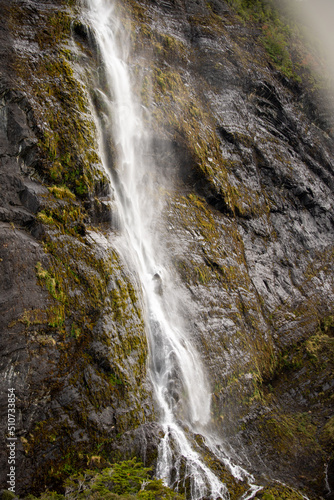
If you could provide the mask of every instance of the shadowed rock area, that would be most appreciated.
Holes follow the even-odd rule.
[[[180,305],[207,371],[212,390],[212,426],[225,441],[235,461],[247,469],[265,489],[256,498],[285,498],[276,479],[305,493],[310,498],[333,498],[334,485],[333,424],[333,335],[334,145],[330,119],[315,105],[307,105],[313,94],[307,86],[286,77],[273,65],[263,47],[257,24],[241,22],[229,4],[222,0],[128,0],[117,10],[132,36],[131,71],[137,89],[152,136],[151,151],[166,204],[159,220],[160,238],[185,301]],[[0,99],[0,299],[1,303],[0,486],[6,488],[7,460],[7,388],[16,388],[16,448],[17,492],[21,495],[61,488],[66,477],[90,466],[138,456],[148,465],[155,465],[159,432],[147,370],[148,351],[140,291],[137,281],[114,247],[119,229],[113,194],[97,153],[97,134],[92,111],[103,123],[103,105],[95,88],[104,88],[104,75],[94,37],[82,18],[80,5],[69,1],[0,0]],[[223,476],[222,467],[197,440],[206,463]],[[110,138],[104,137],[110,169],[114,168],[115,146]],[[230,482],[230,498],[240,498],[236,484]],[[158,293],[164,293],[164,282],[156,275]]]

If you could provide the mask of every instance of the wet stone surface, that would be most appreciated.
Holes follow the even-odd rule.
[[[314,105],[306,107],[301,87],[284,79],[270,64],[259,42],[256,29],[241,24],[224,1],[204,2],[128,1],[127,6],[137,27],[131,67],[150,67],[151,84],[141,92],[154,127],[153,150],[166,202],[158,223],[162,252],[179,288],[179,308],[207,371],[212,391],[212,421],[219,435],[234,447],[241,463],[263,481],[277,479],[304,490],[310,498],[326,497],[326,481],[334,491],[332,426],[333,396],[333,229],[334,143],[324,114]],[[0,56],[2,65],[0,85],[0,219],[1,435],[6,436],[7,387],[17,388],[17,470],[21,470],[16,489],[21,493],[57,488],[68,475],[68,466],[83,470],[91,458],[100,452],[103,460],[139,455],[148,465],[155,462],[161,430],[157,424],[151,388],[146,371],[147,347],[137,283],[113,248],[112,241],[120,229],[110,190],[96,158],[86,164],[91,180],[87,191],[69,176],[68,186],[77,193],[53,190],[67,183],[56,172],[74,169],[49,130],[63,119],[63,145],[68,139],[67,116],[59,113],[64,99],[76,94],[75,113],[88,138],[94,135],[82,118],[89,113],[70,84],[72,77],[92,86],[94,78],[88,71],[85,78],[73,62],[76,56],[96,76],[96,48],[90,39],[89,29],[77,21],[73,36],[54,40],[37,38],[42,26],[51,26],[47,16],[63,12],[63,3],[23,1],[1,2]],[[55,66],[59,47],[71,51],[74,77],[65,63],[58,74],[36,71],[46,54]],[[7,454],[4,441],[0,447],[0,486],[5,485]],[[50,82],[61,80],[61,71],[67,71],[65,94],[57,95]],[[37,68],[33,71],[36,87],[22,69],[20,56]],[[154,280],[158,295],[171,292],[158,275]],[[94,147],[85,143],[76,158],[78,168],[84,151]],[[53,37],[66,32],[65,24],[51,32]],[[145,7],[145,17],[139,17],[135,7]],[[151,53],[144,54],[149,32]],[[87,91],[84,100],[97,102]]]

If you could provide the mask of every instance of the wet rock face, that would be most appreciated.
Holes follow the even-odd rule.
[[[331,320],[333,311],[333,175],[334,142],[320,109],[316,116],[305,103],[308,90],[279,74],[270,63],[259,41],[260,33],[255,26],[241,25],[225,2],[157,1],[138,3],[146,9],[138,24],[144,23],[145,29],[137,31],[144,39],[135,46],[142,56],[145,51],[145,33],[150,30],[150,52],[154,95],[151,110],[164,141],[164,155],[157,156],[163,172],[174,179],[174,190],[170,191],[164,220],[167,251],[184,285],[184,302],[180,309],[189,311],[189,329],[203,356],[212,382],[213,396],[212,411],[220,433],[242,452],[244,463],[250,460],[256,470],[322,495],[325,490],[323,463],[331,459],[331,453],[323,447],[321,435],[332,410],[332,390],[324,382],[333,368],[330,330],[325,331],[321,325]],[[321,375],[321,363],[330,370]],[[295,451],[288,451],[289,437]]]
[[[116,226],[111,192],[96,155],[90,155],[91,167],[83,173],[84,150],[91,151],[96,147],[92,118],[84,119],[83,106],[88,106],[89,96],[83,92],[76,94],[71,86],[76,81],[71,68],[64,59],[61,70],[58,65],[67,42],[67,53],[72,60],[76,45],[72,45],[67,16],[72,15],[64,2],[4,2],[0,1],[1,19],[0,138],[0,344],[0,399],[0,488],[8,488],[7,401],[8,389],[14,388],[16,397],[15,447],[16,493],[39,492],[48,486],[58,488],[69,472],[87,467],[93,455],[103,465],[113,449],[114,460],[133,454],[151,462],[154,458],[152,430],[148,424],[153,418],[151,388],[146,376],[147,345],[137,292],[123,264],[104,236],[110,224]],[[63,137],[56,130],[63,104],[70,114],[60,126]],[[75,117],[76,135],[72,143],[68,134],[71,117]],[[66,186],[61,173],[68,179],[68,168],[75,170],[74,184]],[[75,94],[73,106],[66,108],[68,96]],[[82,151],[75,146],[82,130]],[[52,96],[50,82],[55,82],[55,92]],[[80,46],[83,51],[85,40],[80,39]],[[70,144],[70,152],[63,149]]]
[[[153,122],[152,149],[163,187],[169,190],[160,223],[166,260],[181,290],[180,310],[188,322],[189,334],[201,352],[212,388],[212,417],[218,433],[240,451],[239,462],[259,473],[307,489],[311,497],[326,494],[324,463],[328,464],[328,482],[333,483],[333,457],[329,426],[332,408],[333,334],[333,138],[314,124],[316,109],[304,108],[301,87],[283,78],[270,64],[260,44],[257,28],[241,25],[225,1],[131,0],[124,4],[135,25],[132,66],[151,81],[140,94]],[[101,455],[101,460],[141,456],[149,465],[155,460],[160,427],[155,424],[151,388],[146,376],[147,347],[139,297],[134,280],[112,246],[113,231],[119,231],[117,212],[97,155],[85,156],[96,139],[89,106],[94,104],[97,115],[103,111],[96,95],[82,89],[92,87],[99,60],[90,30],[64,2],[24,1],[1,2],[0,54],[2,66],[0,85],[0,301],[1,437],[6,435],[7,388],[15,387],[17,398],[17,493],[58,487],[67,474],[86,467],[92,456]],[[0,487],[6,486],[7,454],[4,440],[0,446]],[[157,293],[168,293],[158,274],[154,278]],[[107,157],[113,163],[112,146]]]

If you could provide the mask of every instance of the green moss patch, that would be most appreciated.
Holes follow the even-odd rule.
[[[284,484],[274,483],[274,484],[267,486],[257,494],[254,498],[258,499],[267,500],[301,500],[305,498],[302,494],[290,487]]]
[[[39,140],[40,159],[34,165],[41,179],[50,184],[56,184],[69,189],[79,198],[83,198],[93,191],[101,173],[99,169],[99,159],[95,151],[96,143],[95,126],[89,113],[88,93],[74,72],[76,57],[66,45],[71,37],[71,24],[74,12],[64,11],[61,7],[48,11],[40,11],[38,20],[40,27],[36,32],[36,41],[41,49],[35,55],[34,60],[23,51],[15,56],[15,69],[19,77],[18,82],[23,91],[28,91],[33,98],[34,110],[33,120],[36,134]],[[16,37],[25,38],[29,23],[34,22],[23,6],[15,6],[11,9],[10,26]]]

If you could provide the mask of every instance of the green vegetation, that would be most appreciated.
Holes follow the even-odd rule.
[[[75,200],[75,195],[70,191],[68,187],[64,186],[53,186],[48,188],[50,193],[52,193],[56,198],[61,199],[68,199]]]
[[[95,184],[102,173],[98,172],[99,159],[95,151],[95,126],[89,112],[87,91],[75,74],[76,58],[65,44],[71,36],[71,19],[70,12],[64,12],[60,8],[49,11],[39,11],[39,23],[47,27],[37,31],[36,40],[40,48],[39,56],[33,62],[24,51],[15,57],[15,69],[19,78],[18,82],[25,91],[29,90],[30,94],[34,96],[34,119],[38,138],[41,157],[36,166],[37,173],[44,182],[59,186],[61,190],[67,189],[80,198],[84,198],[95,189]],[[20,37],[25,22],[30,18],[24,5],[16,6],[10,8],[10,26],[16,37]],[[72,198],[69,191],[61,193],[52,188],[56,197],[66,196]]]
[[[334,417],[331,417],[327,423],[325,425],[322,432],[321,439],[325,446],[331,454],[333,459],[334,455]]]
[[[50,204],[50,206],[40,211],[37,215],[37,219],[44,224],[51,226],[60,230],[64,234],[70,234],[74,236],[84,236],[86,230],[85,229],[84,222],[86,215],[85,211],[81,205],[77,203],[72,203],[71,201],[67,201],[61,204]]]
[[[37,219],[45,228],[44,248],[48,257],[47,269],[39,262],[36,267],[36,275],[41,287],[49,292],[49,309],[25,311],[18,321],[38,349],[51,349],[57,344],[57,356],[51,356],[50,378],[58,384],[64,379],[77,398],[64,407],[65,418],[61,423],[53,417],[40,423],[25,439],[24,450],[31,456],[47,455],[51,443],[55,443],[55,455],[38,473],[35,486],[39,492],[41,484],[62,484],[67,477],[66,496],[49,492],[41,496],[46,500],[91,498],[102,499],[140,498],[144,500],[182,498],[151,477],[151,471],[133,460],[110,466],[101,471],[85,471],[88,461],[105,463],[115,451],[112,442],[121,439],[123,434],[145,421],[147,414],[141,403],[148,397],[142,384],[145,379],[147,348],[139,299],[115,252],[105,253],[89,238],[85,200],[104,179],[96,169],[99,160],[95,152],[95,128],[90,118],[87,91],[75,76],[75,57],[65,45],[70,35],[70,17],[62,12],[45,13],[44,21],[49,31],[41,29],[36,39],[41,51],[32,68],[31,61],[18,55],[16,64],[22,85],[26,85],[36,101],[34,109],[41,156],[36,164],[39,178],[50,187]],[[188,54],[185,45],[171,36],[152,32],[143,24],[140,28],[143,41],[148,39],[155,58],[155,64],[144,78],[141,91],[144,104],[149,106],[151,93],[155,104],[152,108],[153,125],[161,134],[161,123],[165,124],[166,135],[181,148],[196,175],[192,184],[205,183],[205,190],[220,200],[227,217],[217,217],[203,197],[193,194],[179,198],[171,210],[173,216],[185,230],[196,231],[199,241],[204,243],[200,255],[177,263],[182,278],[186,284],[204,288],[209,284],[223,290],[226,298],[217,300],[213,314],[223,314],[233,304],[230,317],[237,327],[226,343],[226,349],[233,345],[237,354],[246,345],[249,356],[249,386],[242,395],[245,380],[236,367],[227,383],[226,393],[237,394],[244,405],[269,404],[277,391],[276,377],[286,377],[302,368],[320,370],[324,363],[324,353],[332,345],[333,316],[324,319],[316,336],[289,352],[274,356],[272,341],[265,338],[259,325],[260,305],[254,300],[241,237],[233,216],[263,215],[266,209],[255,193],[241,183],[236,186],[229,181],[229,172],[239,166],[235,161],[223,159],[217,127],[204,98],[205,92],[198,93],[184,70],[184,62],[195,54]],[[263,44],[276,67],[287,76],[297,79],[298,59],[290,49],[295,33],[281,21],[271,1],[230,0],[242,17],[261,26]],[[268,414],[258,427],[271,444],[273,435],[278,452],[290,453],[290,446],[318,449],[315,424],[307,413]],[[104,434],[89,417],[92,408],[97,416],[107,408],[119,408],[113,432]],[[272,487],[257,496],[265,500],[299,498]],[[333,441],[333,420],[323,428],[322,437],[329,449]],[[221,20],[212,17],[202,29],[208,33],[222,29]],[[248,147],[252,137],[234,132],[233,141]],[[135,18],[144,21],[146,12],[138,3],[132,2]],[[19,31],[22,15],[16,10],[11,17],[15,32]],[[79,444],[73,444],[73,429],[87,433]],[[212,456],[206,462],[222,474],[220,464],[212,464]],[[98,360],[92,348],[94,342],[99,343]],[[49,390],[56,395],[59,388],[54,385]],[[189,18],[193,26],[202,20]],[[215,392],[220,392],[223,385],[220,381]],[[231,485],[231,492],[237,491],[237,486]],[[239,295],[242,287],[246,297]],[[180,69],[170,62],[183,65]],[[219,343],[225,349],[223,337]]]
[[[160,133],[163,125],[168,137],[177,143],[184,151],[193,165],[194,175],[199,181],[205,182],[209,191],[215,194],[228,213],[243,215],[248,211],[253,211],[259,214],[261,209],[256,201],[256,196],[249,189],[241,193],[229,182],[228,172],[233,166],[230,161],[222,157],[220,146],[220,140],[218,136],[215,123],[207,108],[205,103],[200,96],[193,93],[189,85],[179,73],[166,68],[162,69],[155,67],[152,71],[151,78],[155,104],[151,109],[153,121],[153,125]],[[142,89],[142,97],[146,100],[148,91],[145,84]],[[249,202],[247,206],[245,202]]]
[[[88,225],[94,198],[109,182],[101,171],[97,150],[95,125],[90,111],[89,95],[85,85],[90,78],[89,71],[84,75],[79,55],[85,50],[85,57],[90,57],[94,68],[93,55],[83,42],[73,50],[72,30],[76,22],[76,12],[62,5],[75,7],[73,0],[68,0],[44,10],[42,5],[38,12],[38,31],[28,24],[36,21],[25,4],[11,4],[9,24],[14,37],[25,39],[27,30],[35,33],[36,58],[32,58],[24,51],[16,53],[15,62],[18,89],[28,95],[32,106],[31,125],[38,140],[33,175],[49,189],[41,199],[41,209],[37,215],[37,221],[43,228],[42,234],[45,256],[36,266],[36,281],[41,287],[41,305],[32,310],[25,310],[13,325],[22,329],[33,349],[49,357],[48,386],[54,394],[61,394],[63,381],[66,377],[66,387],[76,395],[63,406],[64,419],[55,413],[31,429],[28,435],[21,440],[25,453],[40,466],[32,481],[32,491],[40,491],[46,483],[52,489],[59,489],[69,476],[84,470],[96,460],[105,467],[112,453],[114,460],[125,458],[115,449],[115,440],[147,421],[154,412],[148,403],[150,399],[149,388],[145,386],[147,345],[140,305],[136,290],[123,268],[117,255],[112,249],[105,250],[89,236],[94,229]],[[113,415],[117,407],[119,413],[107,430],[96,424],[92,414],[100,418],[103,412]],[[41,456],[49,457],[50,442],[56,451],[51,458],[41,460]],[[64,498],[56,494],[46,493],[43,498]],[[73,440],[74,428],[81,439]],[[97,490],[91,494],[102,498]],[[97,354],[93,347],[98,343],[99,348]]]
[[[48,264],[36,263],[36,276],[39,283],[49,293],[48,308],[27,310],[18,321],[24,325],[26,333],[40,349],[51,349],[57,347],[58,356],[54,360],[50,369],[55,391],[57,387],[59,378],[66,374],[69,386],[80,392],[78,400],[66,406],[64,410],[79,429],[86,429],[89,412],[93,411],[99,414],[106,408],[124,407],[124,411],[117,417],[112,435],[94,427],[89,428],[89,440],[75,446],[71,438],[73,426],[58,420],[56,415],[31,431],[24,443],[25,452],[31,456],[39,454],[41,449],[47,450],[51,442],[55,442],[60,451],[58,456],[47,462],[36,478],[34,488],[39,489],[39,482],[60,486],[63,481],[76,471],[86,470],[88,457],[99,456],[105,462],[110,456],[115,436],[119,436],[146,421],[147,406],[145,402],[149,397],[145,388],[147,347],[140,307],[136,291],[123,270],[116,253],[111,250],[101,253],[101,248],[76,234],[63,233],[56,225],[47,230],[44,245],[48,257]],[[92,341],[97,340],[104,351],[103,366],[90,355]],[[123,458],[113,451],[114,459]],[[104,321],[99,320],[102,314]]]
[[[162,480],[152,479],[151,476],[152,469],[144,467],[142,463],[134,459],[114,464],[113,463],[112,467],[105,469],[100,473],[90,476],[86,472],[86,478],[82,474],[74,477],[66,481],[65,485],[67,493],[67,497],[72,500],[83,498],[91,498],[91,494],[98,493],[97,498],[113,498],[112,493],[119,495],[134,495],[138,498],[145,500],[153,500],[163,498],[173,500],[182,499],[183,497],[170,489],[163,485]],[[83,494],[79,493],[83,490]]]
[[[317,441],[316,436],[317,429],[313,421],[312,415],[308,413],[281,414],[273,412],[269,417],[264,417],[259,424],[259,431],[268,437],[270,434],[270,439],[273,447],[278,453],[282,453],[288,457],[294,457],[300,448],[307,450],[306,454],[313,454],[320,451],[320,447]]]
[[[165,486],[162,481],[152,477],[152,469],[146,467],[134,457],[133,459],[114,464],[98,472],[97,470],[86,470],[82,473],[75,474],[65,481],[63,489],[65,489],[65,495],[54,492],[43,493],[39,498],[32,495],[27,496],[24,500],[65,500],[79,500],[83,499],[102,500],[132,500],[136,499],[145,500],[184,500],[184,496]]]
[[[315,74],[320,68],[324,58],[319,52],[316,41],[310,42],[307,36],[307,29],[302,23],[301,19],[297,19],[294,14],[293,9],[290,2],[283,0],[276,1],[272,0],[226,0],[230,4],[245,22],[252,22],[258,25],[262,32],[262,42],[274,65],[286,76],[300,82],[301,81],[308,82],[313,89],[314,87],[326,85],[327,75]]]
[[[253,498],[264,500],[301,500],[304,498],[302,494],[292,488],[279,483],[275,483],[265,487],[264,489],[257,493],[257,495]]]
[[[296,345],[290,346],[278,354],[272,356],[270,368],[268,375],[258,380],[258,398],[254,398],[250,402],[254,407],[261,408],[262,415],[257,418],[252,424],[250,434],[254,431],[258,434],[258,439],[262,444],[263,448],[271,459],[284,456],[291,464],[298,463],[299,457],[308,462],[315,470],[313,477],[307,478],[304,483],[312,488],[322,488],[323,474],[322,464],[333,458],[334,428],[334,419],[330,418],[333,399],[332,390],[329,382],[332,378],[334,358],[333,325],[333,315],[321,319],[317,330],[313,336],[300,341]],[[256,498],[268,499],[289,498],[300,498],[295,491],[290,494],[281,492],[278,485],[274,487],[267,487],[259,493]],[[249,431],[246,427],[242,429],[246,437]],[[286,404],[286,397],[290,398],[291,403]],[[296,401],[294,405],[292,398]]]
[[[282,20],[281,16],[276,4],[271,0],[228,0],[228,2],[245,21],[258,23],[262,30],[262,42],[272,61],[281,72],[288,77],[301,80],[297,73],[295,64],[292,59],[290,50],[294,31],[291,29],[286,20]]]
[[[42,264],[39,261],[36,266],[36,272],[37,276],[41,281],[45,283],[46,287],[52,296],[54,298],[58,301],[64,303],[65,301],[65,295],[61,287],[61,285],[57,278],[48,271],[43,268]]]

